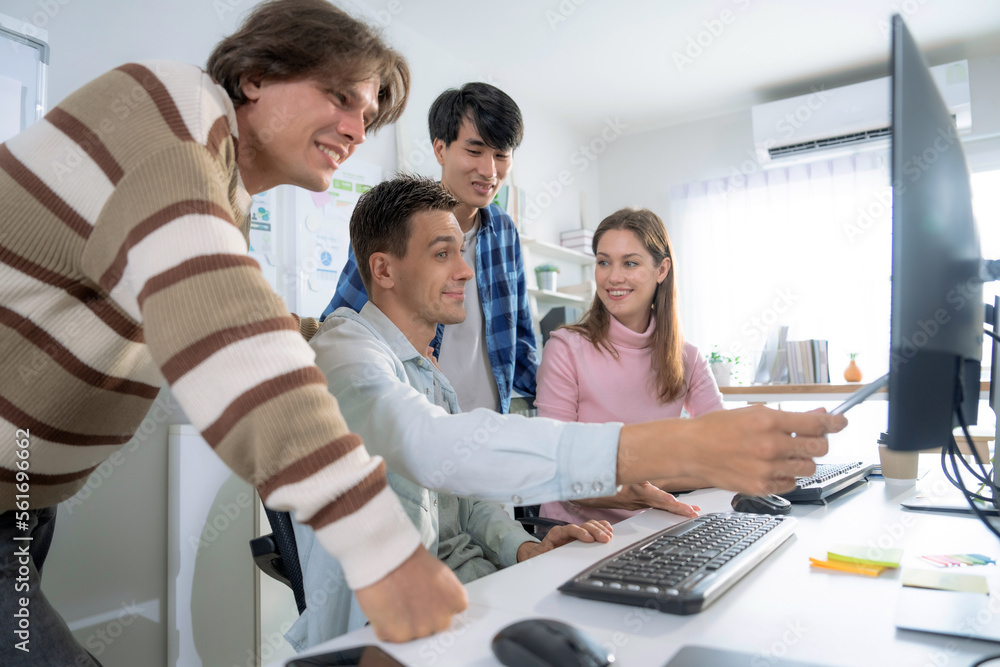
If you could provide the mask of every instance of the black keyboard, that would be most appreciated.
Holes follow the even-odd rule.
[[[796,478],[796,489],[780,495],[792,502],[818,502],[863,480],[869,475],[875,466],[871,464],[865,464],[860,461],[840,464],[817,464],[815,474],[809,477]]]
[[[737,513],[715,513],[693,519],[664,530],[601,561],[564,583],[559,589],[563,593],[585,598],[658,609],[662,612],[683,615],[697,613],[714,601],[793,534],[796,520],[792,517]]]

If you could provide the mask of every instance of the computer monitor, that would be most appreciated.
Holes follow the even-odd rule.
[[[980,244],[973,217],[969,171],[955,124],[928,70],[928,66],[900,15],[892,19],[892,229],[891,326],[888,433],[890,450],[916,450],[944,446],[951,440],[957,402],[968,424],[975,423],[978,406],[984,318]]]

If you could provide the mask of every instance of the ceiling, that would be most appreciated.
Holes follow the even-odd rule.
[[[374,12],[394,10],[391,20],[433,41],[440,49],[519,99],[527,98],[584,133],[598,130],[609,116],[628,117],[630,133],[725,113],[761,102],[807,93],[813,85],[833,87],[887,75],[889,46],[888,19],[893,12],[900,12],[932,65],[1000,51],[1000,3],[996,0],[593,0],[506,0],[488,3],[466,0],[358,0]]]

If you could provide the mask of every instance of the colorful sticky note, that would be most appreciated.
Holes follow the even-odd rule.
[[[898,567],[903,553],[902,549],[884,549],[873,546],[851,545],[839,544],[828,551],[828,558],[832,560],[891,568]]]
[[[904,586],[950,591],[976,593],[988,595],[989,590],[986,578],[981,575],[965,574],[908,568],[904,568],[901,573],[901,579]]]
[[[818,568],[827,569],[856,574],[861,574],[866,576],[877,577],[887,568],[883,567],[867,565],[863,564],[832,560],[822,560],[810,558],[811,565]]]
[[[950,567],[968,565],[980,565],[995,564],[995,560],[986,556],[979,554],[954,554],[950,555],[925,555],[920,557],[940,567]]]

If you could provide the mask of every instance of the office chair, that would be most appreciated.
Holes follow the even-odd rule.
[[[264,508],[273,533],[252,539],[249,543],[253,559],[263,573],[290,587],[293,593],[298,611],[301,616],[306,607],[302,575],[294,532],[289,513]]]

